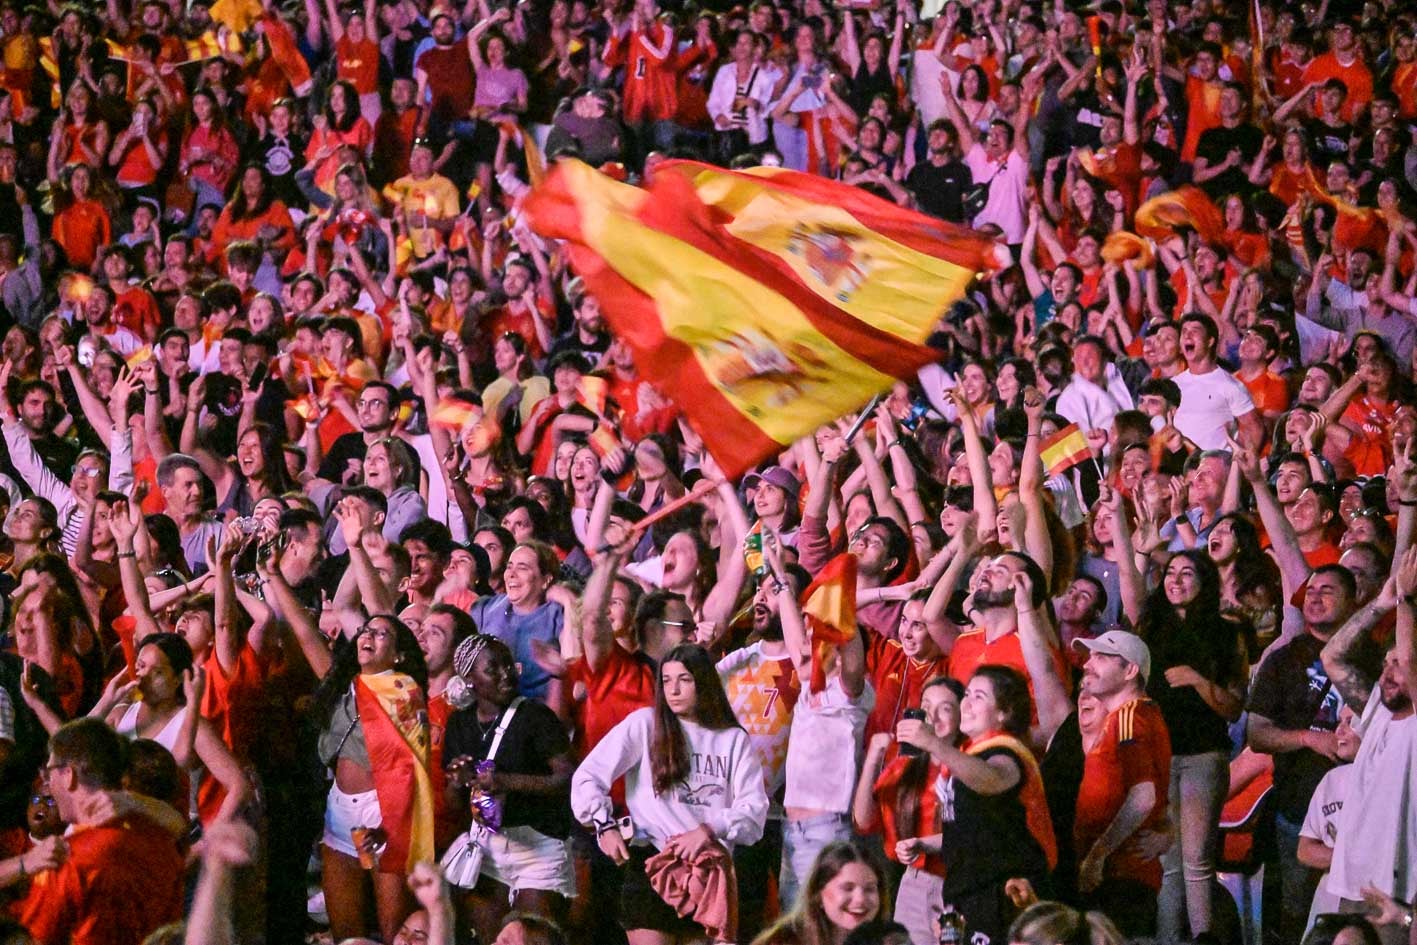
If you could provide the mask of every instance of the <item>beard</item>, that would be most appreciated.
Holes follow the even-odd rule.
[[[1394,714],[1402,713],[1412,708],[1413,703],[1410,695],[1405,688],[1400,688],[1390,697],[1380,694],[1380,699],[1384,707]]]
[[[1014,592],[1012,588],[994,591],[982,587],[974,592],[973,602],[976,608],[985,609],[1011,606],[1014,599]]]

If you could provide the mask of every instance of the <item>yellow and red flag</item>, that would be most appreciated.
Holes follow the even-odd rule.
[[[854,555],[847,551],[830,560],[821,570],[802,595],[803,616],[810,635],[812,665],[810,691],[817,694],[826,687],[825,659],[831,649],[849,642],[858,632],[856,617],[856,593],[857,563]]]
[[[1041,458],[1048,475],[1055,475],[1091,458],[1091,450],[1085,437],[1076,423],[1071,423],[1058,430],[1041,443]]]
[[[1139,207],[1135,216],[1134,229],[1139,235],[1161,241],[1174,236],[1177,230],[1184,227],[1194,230],[1208,244],[1219,245],[1225,233],[1225,224],[1220,210],[1206,194],[1197,187],[1187,185],[1173,191],[1169,191],[1147,201]]]
[[[624,185],[578,161],[562,161],[523,204],[534,231],[569,242],[572,266],[599,299],[616,334],[630,345],[639,372],[678,404],[729,477],[735,477],[815,428],[857,408],[871,396],[937,358],[924,343],[946,307],[962,295],[977,272],[996,263],[999,246],[987,237],[895,206],[848,185],[774,167],[732,171],[680,160],[659,165],[644,189]]]
[[[435,405],[429,417],[429,421],[451,430],[461,430],[466,423],[480,416],[481,410],[475,405],[459,398],[449,397],[441,400]]]
[[[605,416],[608,403],[608,381],[602,376],[591,374],[581,375],[577,383],[576,396],[576,401],[585,407],[597,416]]]
[[[408,873],[417,862],[434,858],[433,794],[428,770],[429,738],[424,695],[411,677],[397,672],[385,674],[362,674],[355,679],[356,702],[366,741],[387,845],[380,858],[379,872]]]

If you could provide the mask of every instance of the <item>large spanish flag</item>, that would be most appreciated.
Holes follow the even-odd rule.
[[[426,707],[422,691],[410,676],[396,673],[357,676],[355,682],[356,702],[367,745],[387,845],[379,860],[380,872],[407,873],[416,862],[434,858],[434,800],[429,771],[429,737]]]
[[[621,184],[578,161],[562,161],[524,204],[533,227],[540,235],[569,241],[573,267],[599,299],[615,332],[631,346],[639,372],[677,403],[730,478],[823,424],[853,410],[898,377],[907,378],[937,355],[924,344],[946,306],[961,296],[977,272],[993,263],[999,248],[985,236],[895,206],[848,185],[782,169],[761,168],[736,172],[682,160],[659,165],[644,189]]]

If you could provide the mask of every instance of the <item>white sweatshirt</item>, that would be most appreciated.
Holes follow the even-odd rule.
[[[574,816],[586,826],[609,821],[613,814],[610,787],[620,776],[625,776],[626,800],[638,839],[647,839],[661,850],[670,838],[706,824],[725,847],[754,843],[762,836],[768,805],[760,763],[746,732],[737,727],[714,731],[681,719],[691,755],[690,775],[663,797],[654,793],[650,748],[654,722],[653,709],[641,707],[615,726],[584,759],[572,778],[571,803]]]

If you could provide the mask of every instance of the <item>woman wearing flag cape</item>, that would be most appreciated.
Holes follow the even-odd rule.
[[[429,731],[424,697],[428,672],[418,642],[410,629],[394,616],[380,615],[370,618],[351,641],[337,641],[332,657],[311,658],[312,668],[323,677],[311,715],[320,726],[318,746],[320,759],[335,774],[327,800],[322,844],[322,882],[332,935],[336,941],[377,932],[390,942],[411,909],[405,883],[413,863],[434,858],[433,799],[428,770]],[[365,918],[371,884],[377,914],[378,930],[366,928]]]

